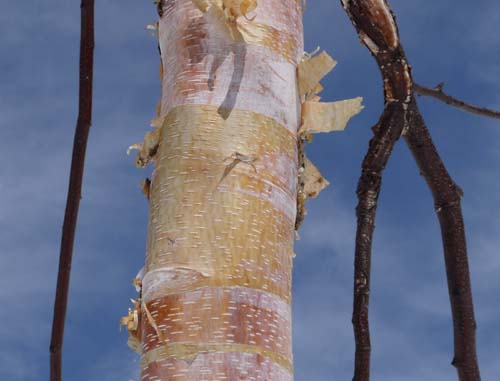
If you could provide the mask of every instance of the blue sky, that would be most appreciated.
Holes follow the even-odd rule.
[[[6,3],[0,16],[0,149],[5,157],[0,170],[0,303],[0,379],[34,381],[48,379],[48,351],[58,252],[77,106],[79,2],[58,0]],[[118,331],[118,320],[126,311],[134,291],[130,282],[144,261],[147,205],[138,185],[149,172],[134,168],[133,158],[125,156],[126,146],[142,139],[159,97],[157,42],[144,27],[157,17],[151,1],[97,1],[96,30],[94,119],[90,137],[76,245],[64,350],[64,371],[67,380],[137,381],[138,357],[126,347],[126,333]],[[344,133],[316,136],[307,152],[332,185],[309,205],[309,213],[297,242],[294,275],[294,349],[297,380],[347,380],[352,377],[353,337],[350,321],[355,223],[355,191],[361,163],[371,136],[370,127],[377,121],[382,107],[381,79],[375,63],[358,39],[338,1],[311,0],[304,18],[307,50],[320,46],[340,62],[336,69],[325,78],[323,99],[329,101],[363,95],[366,109],[354,118]],[[452,329],[440,237],[431,198],[404,143],[400,141],[388,165],[380,199],[373,255],[371,314],[373,353],[373,380],[456,380],[452,366]],[[478,326],[478,350],[484,381],[499,378],[500,332],[499,272],[500,220],[500,123],[463,113],[429,99],[420,99],[420,105],[446,165],[466,194],[463,201]],[[448,92],[487,106],[500,108],[500,40],[497,33],[500,8],[495,0],[461,1],[444,0],[437,2],[392,0],[402,37],[417,82],[432,86],[444,80]]]

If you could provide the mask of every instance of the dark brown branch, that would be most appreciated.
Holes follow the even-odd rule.
[[[500,119],[500,111],[489,109],[484,107],[476,106],[458,99],[447,94],[443,90],[443,84],[438,85],[434,88],[429,88],[413,82],[413,87],[414,91],[420,95],[433,97],[449,105],[470,113],[478,115],[496,119]]]
[[[358,184],[357,230],[356,241],[353,322],[356,344],[354,381],[368,381],[370,364],[370,342],[368,316],[371,250],[377,202],[381,186],[382,174],[395,144],[401,134],[406,134],[407,142],[434,196],[436,208],[441,226],[454,324],[455,356],[453,363],[457,368],[460,381],[480,381],[475,345],[475,325],[463,221],[460,203],[461,191],[453,182],[439,156],[421,116],[414,98],[411,72],[401,45],[395,19],[386,0],[340,0],[364,44],[368,47],[378,64],[384,80],[385,107],[379,122],[373,130],[374,134],[362,167],[362,174]]]
[[[378,198],[380,193],[383,172],[395,144],[402,132],[403,126],[405,125],[403,107],[402,103],[390,103],[387,104],[380,120],[374,128],[374,136],[370,142],[369,150],[363,162],[362,171],[357,190],[358,200],[358,205],[356,209],[357,219],[357,227],[355,252],[354,297],[352,322],[354,330],[356,345],[354,381],[369,381],[370,360],[371,348],[368,316],[370,288],[371,257],[372,239],[375,226],[375,218]]]
[[[445,167],[437,151],[416,103],[412,102],[409,114],[410,127],[405,139],[433,195],[436,211],[441,228],[450,300],[452,309],[454,332],[454,345],[455,355],[452,363],[457,369],[460,381],[479,381],[480,377],[476,352],[476,339],[475,334],[476,328],[470,279],[464,225],[460,202],[463,192],[454,182]]]
[[[370,374],[370,360],[371,350],[368,314],[370,286],[371,257],[372,239],[375,226],[375,218],[378,199],[381,187],[382,175],[395,144],[407,126],[407,110],[411,95],[411,73],[402,48],[399,42],[399,35],[392,13],[384,1],[376,0],[344,0],[342,3],[362,41],[370,50],[379,65],[384,82],[384,90],[385,104],[383,113],[378,123],[373,129],[374,136],[370,142],[369,148],[362,165],[362,174],[358,184],[357,228],[355,254],[354,297],[352,320],[356,344],[354,381],[368,381]]]
[[[94,0],[81,0],[81,23],[79,81],[79,109],[74,140],[68,193],[61,240],[59,264],[50,349],[50,381],[58,381],[62,380],[62,350],[65,319],[66,315],[72,256],[79,205],[81,197],[81,190],[87,141],[91,124],[92,110],[92,89],[93,67],[94,33]]]

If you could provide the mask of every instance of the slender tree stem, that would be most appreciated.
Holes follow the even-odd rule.
[[[91,124],[92,108],[93,53],[94,47],[94,0],[81,0],[81,25],[79,79],[79,109],[74,140],[68,193],[61,240],[59,264],[54,310],[50,350],[50,381],[58,381],[62,380],[62,350],[68,295],[73,248],[79,205],[81,197],[81,190],[87,141]]]
[[[452,309],[454,332],[454,345],[455,355],[452,363],[457,369],[460,381],[480,381],[480,375],[476,352],[476,328],[470,279],[464,225],[460,202],[462,191],[454,182],[445,167],[433,143],[430,135],[416,103],[413,102],[409,113],[410,127],[405,139],[434,197],[435,208],[441,228],[450,300]]]
[[[364,44],[368,47],[378,64],[384,81],[385,106],[381,118],[373,130],[374,136],[370,142],[369,148],[362,165],[362,173],[358,184],[357,228],[355,254],[354,297],[352,320],[356,344],[354,381],[368,381],[370,376],[370,359],[371,351],[368,315],[369,305],[372,238],[375,227],[375,218],[378,199],[381,187],[382,175],[395,144],[407,127],[407,111],[411,96],[411,72],[399,39],[399,35],[393,15],[386,2],[382,0],[342,0],[343,5]]]
[[[362,166],[362,174],[357,187],[358,205],[356,210],[357,218],[357,228],[355,252],[354,300],[352,321],[355,335],[356,346],[355,361],[355,372],[353,380],[358,381],[369,381],[370,360],[371,348],[368,316],[369,304],[372,240],[375,224],[375,218],[378,198],[380,193],[383,172],[395,144],[401,134],[405,122],[401,119],[404,114],[401,109],[403,105],[396,103],[390,103],[386,107],[379,122],[374,129],[374,136],[370,142],[370,146]]]
[[[440,84],[434,88],[429,88],[413,82],[413,88],[416,93],[420,95],[433,97],[449,105],[467,112],[478,115],[496,119],[500,119],[500,111],[498,111],[479,106],[473,105],[458,99],[447,94],[443,91],[444,84]]]

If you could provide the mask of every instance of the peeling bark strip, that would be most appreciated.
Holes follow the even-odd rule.
[[[81,0],[81,26],[80,49],[79,82],[79,106],[78,117],[74,139],[71,165],[69,186],[61,240],[59,264],[50,348],[50,381],[58,381],[62,380],[62,351],[69,287],[72,256],[80,199],[87,141],[92,119],[92,90],[93,68],[94,32],[94,0]]]
[[[299,170],[297,196],[297,215],[294,229],[298,231],[307,213],[305,205],[308,199],[317,197],[320,192],[330,184],[309,159],[305,155],[305,144],[312,141],[312,134],[344,130],[349,120],[363,109],[361,97],[357,98],[327,103],[320,102],[319,93],[324,89],[319,81],[336,66],[336,61],[325,52],[315,55],[319,49],[312,53],[305,53],[297,68],[298,89],[301,102],[301,125],[298,132],[298,158]]]
[[[303,53],[301,7],[295,0],[261,0],[255,5],[253,1],[167,0],[160,3],[159,42],[163,65],[162,96],[157,134],[148,136],[141,148],[140,165],[151,160],[155,166],[149,189],[150,209],[146,266],[142,281],[141,352],[141,380],[236,380],[293,381],[291,334],[291,280],[297,183],[297,133],[301,118],[296,69]]]
[[[453,361],[461,381],[480,381],[475,345],[475,324],[469,275],[463,220],[460,205],[461,192],[450,177],[435,148],[414,99],[411,71],[400,43],[396,22],[388,3],[384,0],[342,0],[343,5],[364,44],[368,47],[378,64],[384,81],[385,108],[379,121],[373,129],[374,134],[363,164],[357,192],[359,200],[357,211],[358,223],[356,241],[353,324],[356,338],[355,381],[369,381],[370,353],[370,342],[368,318],[368,309],[370,285],[370,267],[372,240],[377,202],[381,186],[382,174],[396,141],[403,134],[433,194],[442,232],[449,289],[454,325],[455,347],[455,357]]]

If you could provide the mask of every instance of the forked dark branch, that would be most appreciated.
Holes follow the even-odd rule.
[[[94,36],[94,0],[81,0],[81,19],[79,93],[79,111],[74,140],[69,185],[62,234],[55,302],[50,349],[50,381],[58,381],[62,380],[62,350],[68,295],[74,240],[80,200],[85,156],[88,136],[91,124],[92,114],[92,91]]]
[[[370,355],[371,350],[368,317],[371,251],[377,202],[380,191],[383,171],[396,142],[403,134],[434,197],[435,206],[441,226],[454,328],[455,352],[453,364],[457,369],[460,381],[480,381],[475,344],[475,325],[463,220],[460,203],[461,191],[451,178],[437,152],[416,103],[411,72],[401,45],[397,25],[391,9],[386,0],[342,0],[342,4],[362,40],[376,60],[383,76],[385,104],[381,118],[373,130],[374,135],[362,165],[362,172],[358,185],[357,228],[355,258],[353,324],[356,344],[354,381],[369,381]]]

